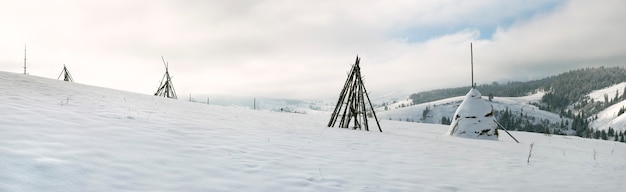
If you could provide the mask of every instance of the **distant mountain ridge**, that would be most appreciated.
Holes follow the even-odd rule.
[[[600,67],[598,68],[589,68],[574,70],[545,78],[526,82],[510,82],[503,84],[495,82],[491,84],[485,84],[477,86],[484,96],[507,97],[519,97],[531,95],[539,91],[545,91],[546,93],[541,100],[544,109],[555,112],[565,114],[567,109],[572,109],[589,114],[602,110],[603,108],[597,107],[592,110],[590,106],[591,100],[585,96],[593,91],[626,81],[626,69],[622,67]],[[462,87],[433,90],[411,94],[409,97],[415,104],[425,103],[447,98],[461,96],[466,94],[470,87]]]

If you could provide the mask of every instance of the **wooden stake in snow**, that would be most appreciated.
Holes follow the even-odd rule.
[[[381,128],[370,99],[364,85],[360,71],[360,59],[357,55],[355,63],[349,73],[348,77],[340,94],[335,109],[332,114],[327,127],[334,127],[335,123],[339,120],[339,128],[349,128],[352,123],[352,129],[364,129],[369,132],[369,126],[367,117],[370,113],[374,118],[380,132],[382,132]],[[367,100],[368,105],[365,104]]]
[[[154,95],[157,96],[161,96],[163,97],[177,99],[177,96],[172,82],[172,78],[169,74],[168,68],[168,64],[164,59],[162,56],[163,63],[165,67],[166,71],[161,81],[160,85],[158,89],[155,93]]]
[[[519,143],[519,141],[509,133],[507,129],[505,128],[498,122],[494,119],[494,121],[500,128],[501,129],[505,131],[508,135],[518,143]]]
[[[471,60],[471,87],[474,88],[475,88],[474,76],[473,69],[473,52],[472,43],[470,43]]]
[[[530,162],[530,159],[531,157],[534,144],[534,143],[533,141],[530,145],[530,148],[527,160],[527,164],[531,163]]]
[[[62,80],[69,82],[74,82],[74,81],[71,75],[65,65],[65,63],[62,71],[58,77],[57,80],[59,80],[61,76],[64,76],[64,79]]]
[[[26,45],[25,43],[24,56],[24,64],[23,69],[24,67],[24,72],[22,73],[27,74],[26,69],[27,68],[26,65],[26,59],[27,61],[26,56]]]

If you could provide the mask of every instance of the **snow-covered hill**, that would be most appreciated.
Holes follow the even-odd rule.
[[[432,123],[439,124],[442,116],[448,117],[452,117],[456,109],[460,104],[465,96],[460,96],[458,97],[450,98],[432,102],[409,106],[408,107],[398,108],[392,107],[387,110],[383,110],[379,108],[378,116],[382,119],[405,121],[428,123]],[[423,118],[423,112],[427,107],[431,110],[428,114],[427,118]]]
[[[613,99],[617,94],[619,98],[620,97],[624,94],[623,91],[626,90],[626,82],[622,82],[622,83],[617,84],[601,89],[592,92],[588,94],[589,98],[599,102],[604,102],[605,98],[605,94],[607,96],[607,100]]]
[[[626,114],[622,114],[618,116],[618,111],[622,108],[626,107],[626,100],[620,102],[610,106],[597,114],[598,119],[594,120],[590,125],[592,128],[600,130],[608,130],[610,127],[616,130],[621,131],[626,130]]]
[[[442,117],[451,118],[457,108],[463,100],[464,96],[450,98],[427,103],[425,103],[393,110],[381,111],[379,116],[383,119],[428,123],[441,124]],[[540,92],[535,94],[523,97],[494,97],[492,101],[486,101],[493,106],[494,110],[502,110],[509,109],[513,114],[518,115],[521,113],[534,117],[538,120],[548,120],[553,123],[559,123],[563,120],[571,121],[571,119],[561,117],[557,114],[541,110],[536,106],[529,104],[532,103],[539,103],[544,93]],[[423,115],[426,108],[430,110],[425,116]]]
[[[302,191],[622,191],[626,186],[624,174],[626,170],[626,145],[616,142],[518,132],[511,132],[522,142],[518,144],[503,135],[498,141],[475,140],[446,136],[447,126],[382,120],[383,132],[369,132],[325,127],[328,117],[324,115],[256,111],[240,107],[227,107],[188,102],[77,84],[18,74],[0,72],[0,171],[0,191]]]
[[[602,130],[608,130],[610,127],[616,130],[626,130],[626,115],[622,114],[618,115],[619,110],[626,107],[626,100],[618,102],[597,113],[597,119],[591,122],[590,126],[595,129]],[[626,82],[623,82],[603,89],[601,89],[588,94],[589,98],[590,98],[597,102],[604,102],[613,100],[616,96],[622,98],[626,89]]]

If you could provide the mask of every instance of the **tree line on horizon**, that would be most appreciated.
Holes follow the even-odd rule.
[[[610,99],[600,104],[601,101],[593,101],[585,95],[591,92],[622,82],[626,82],[626,69],[622,67],[601,67],[597,68],[587,68],[575,70],[537,80],[522,82],[509,82],[502,84],[496,82],[480,85],[476,87],[484,95],[490,97],[518,97],[530,95],[540,91],[544,91],[548,92],[542,97],[542,102],[540,107],[544,110],[551,111],[563,115],[568,114],[566,110],[568,106],[573,105],[575,110],[583,110],[587,114],[592,114],[609,106],[608,103],[616,103],[625,99],[623,94],[626,90],[616,90],[620,96],[610,96]],[[425,103],[447,98],[461,96],[465,95],[471,87],[463,87],[440,89],[411,94],[409,98],[416,104]],[[589,106],[590,103],[603,106]],[[590,111],[592,107],[597,111]],[[570,115],[567,117],[574,117]]]

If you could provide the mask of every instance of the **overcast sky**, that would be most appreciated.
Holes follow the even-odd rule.
[[[523,81],[541,78],[573,69],[598,66],[626,66],[626,0],[581,1],[545,0],[482,0],[478,1],[456,0],[211,0],[138,0],[14,1],[0,0],[0,70],[21,73],[24,54],[24,44],[27,44],[28,72],[33,75],[56,79],[65,63],[78,83],[148,94],[154,94],[164,72],[161,55],[169,62],[175,88],[179,95],[226,95],[291,98],[300,99],[333,98],[339,94],[349,69],[357,54],[362,57],[361,65],[366,87],[373,95],[400,92],[409,93],[441,88],[468,86],[470,82],[470,56],[469,43],[474,42],[475,77],[478,84],[516,80]]]

